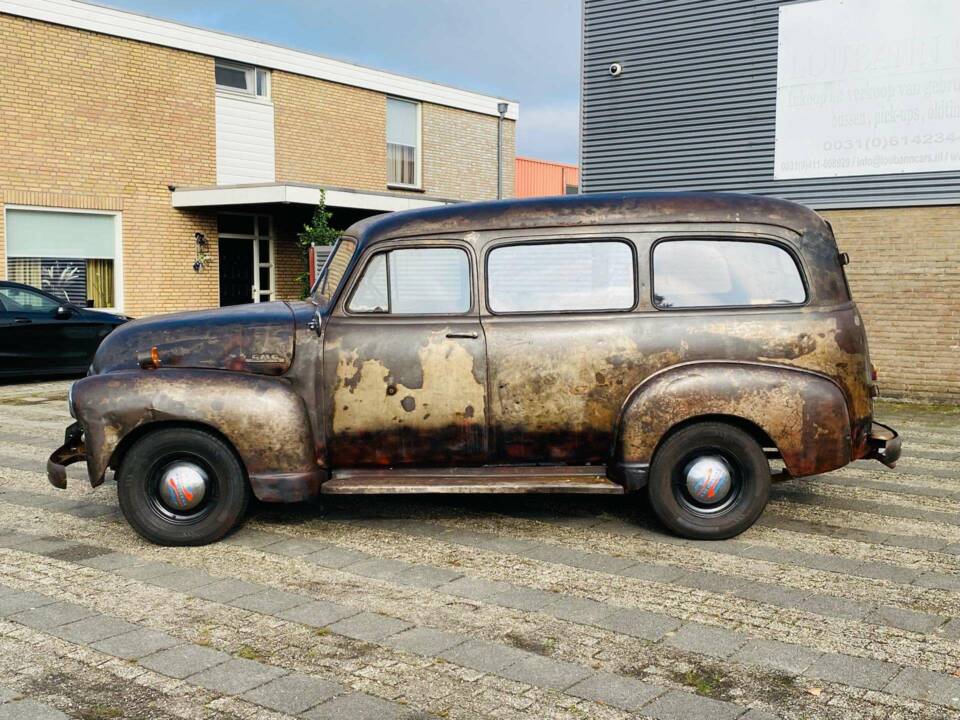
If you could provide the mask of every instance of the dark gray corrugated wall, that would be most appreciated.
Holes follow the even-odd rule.
[[[779,0],[584,0],[583,33],[581,184],[583,192],[614,190],[726,190],[778,195],[820,208],[960,203],[960,173],[905,174],[778,181],[773,180],[777,70],[778,7],[790,3]],[[619,78],[609,75],[610,63],[620,61],[625,69]]]

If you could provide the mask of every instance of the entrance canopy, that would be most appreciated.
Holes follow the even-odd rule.
[[[219,186],[175,188],[172,192],[172,207],[181,209],[243,205],[292,204],[316,206],[319,202],[321,190],[325,192],[326,206],[383,212],[431,207],[452,203],[456,201],[426,197],[414,197],[386,192],[380,193],[338,188],[326,188],[316,185],[293,183],[268,183],[262,184],[224,185]]]

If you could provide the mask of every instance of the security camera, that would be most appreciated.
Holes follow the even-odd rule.
[[[610,76],[616,77],[622,74],[623,70],[623,66],[618,62],[610,63],[609,70]]]

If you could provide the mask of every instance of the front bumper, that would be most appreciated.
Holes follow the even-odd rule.
[[[83,429],[78,421],[67,427],[65,433],[64,444],[51,455],[47,462],[47,477],[51,485],[60,489],[65,489],[67,485],[66,474],[66,466],[78,462],[86,460],[86,450],[83,440]]]
[[[896,431],[890,427],[873,421],[870,432],[866,439],[867,445],[867,451],[863,458],[868,459],[876,459],[888,467],[893,468],[901,455],[901,439]]]

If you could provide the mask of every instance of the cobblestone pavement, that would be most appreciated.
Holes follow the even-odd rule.
[[[69,489],[60,492],[46,483],[43,466],[69,420],[64,406],[68,382],[0,386],[0,718],[160,718],[464,718],[653,718],[668,720],[795,718],[958,718],[960,704],[960,414],[883,403],[878,414],[904,434],[904,458],[895,472],[866,462],[824,476],[776,484],[768,510],[756,527],[734,540],[712,543],[677,540],[660,529],[643,503],[608,497],[359,497],[292,507],[256,506],[244,526],[222,543],[202,548],[158,548],[139,539],[120,517],[113,483],[91,491],[81,465],[69,468]]]

